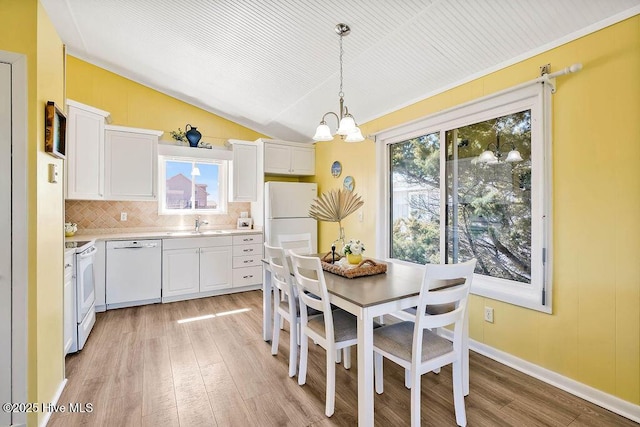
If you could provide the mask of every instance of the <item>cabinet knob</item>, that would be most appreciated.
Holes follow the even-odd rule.
[[[253,260],[245,260],[244,262],[245,264],[248,263],[253,263]]]
[[[73,266],[70,264],[65,264],[64,268],[66,268],[64,269],[69,268]]]
[[[244,249],[243,252],[253,252],[253,249]]]
[[[253,278],[253,275],[247,275],[242,277],[245,279],[252,278]]]

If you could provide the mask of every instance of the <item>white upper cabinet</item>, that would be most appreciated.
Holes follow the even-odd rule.
[[[232,147],[233,155],[231,167],[230,202],[256,202],[258,194],[258,176],[262,174],[259,159],[258,150],[259,146],[254,142],[235,140],[228,140]]]
[[[164,132],[160,131],[106,125],[105,130],[105,199],[110,200],[134,200],[143,201],[156,200],[157,196],[156,186],[157,178],[157,154],[158,138]]]
[[[96,200],[104,199],[104,155],[105,121],[109,118],[109,113],[71,100],[67,100],[68,131],[67,148],[68,152],[66,161],[67,199]]]
[[[275,140],[261,139],[264,143],[264,173],[278,175],[296,175],[300,176],[307,175],[315,175],[315,147],[309,144]]]
[[[109,119],[108,112],[67,99],[68,119],[68,154],[66,163],[67,199],[90,200],[138,200],[143,201],[156,200],[157,162],[157,144],[161,131],[115,126],[105,124]]]

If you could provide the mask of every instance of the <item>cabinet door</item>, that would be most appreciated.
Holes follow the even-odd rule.
[[[257,200],[257,189],[258,153],[258,146],[254,143],[243,143],[233,142],[233,157],[232,170],[231,201],[238,202],[249,202]]]
[[[74,263],[74,253],[64,257],[64,279],[63,302],[64,307],[63,316],[63,346],[65,355],[70,352],[73,342],[73,336],[75,323],[76,323],[74,314],[75,314],[74,306],[75,296],[75,283],[74,276],[75,272]]]
[[[291,151],[289,146],[276,144],[268,144],[264,143],[264,173],[269,174],[284,174],[291,175]]]
[[[190,248],[188,249],[175,249],[163,251],[162,297],[168,297],[190,294],[199,292],[199,249]]]
[[[315,148],[307,148],[291,147],[291,170],[294,175],[315,175]]]
[[[105,142],[105,199],[112,200],[138,200],[143,201],[156,199],[157,142],[157,136],[153,135],[119,131],[107,130]]]
[[[226,246],[224,247],[214,247],[202,248],[200,254],[200,290],[201,292],[232,287],[232,247]]]
[[[68,154],[66,162],[67,174],[67,199],[98,200],[103,199],[104,189],[104,164],[103,160],[104,144],[104,116],[75,107],[69,106],[68,116]]]

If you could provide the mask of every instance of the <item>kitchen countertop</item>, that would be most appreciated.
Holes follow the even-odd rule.
[[[166,239],[179,238],[202,237],[228,236],[248,234],[261,234],[263,229],[224,229],[220,230],[203,228],[199,233],[195,233],[192,229],[188,230],[164,230],[137,232],[98,233],[77,234],[71,237],[66,237],[64,241],[68,242],[81,241],[94,239],[99,240],[119,240],[142,239]]]

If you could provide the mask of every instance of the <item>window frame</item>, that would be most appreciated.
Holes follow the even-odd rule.
[[[376,135],[376,146],[378,194],[376,237],[377,256],[389,260],[389,251],[391,244],[391,195],[389,145],[434,132],[440,132],[440,187],[441,201],[446,201],[446,157],[445,135],[447,131],[531,108],[531,161],[532,165],[531,226],[531,284],[527,284],[475,274],[471,293],[547,313],[552,313],[552,269],[551,244],[552,240],[551,135],[551,85],[540,83],[531,83],[517,86],[419,119],[381,132]],[[444,262],[445,252],[446,202],[440,205],[440,259]],[[392,262],[409,263],[394,258]]]
[[[179,155],[168,155],[160,154],[158,157],[158,215],[226,215],[228,212],[228,203],[229,161],[225,159],[215,158],[192,157]],[[213,164],[218,165],[219,209],[197,209],[193,207],[189,209],[168,209],[166,206],[166,161],[188,162],[200,164]]]

